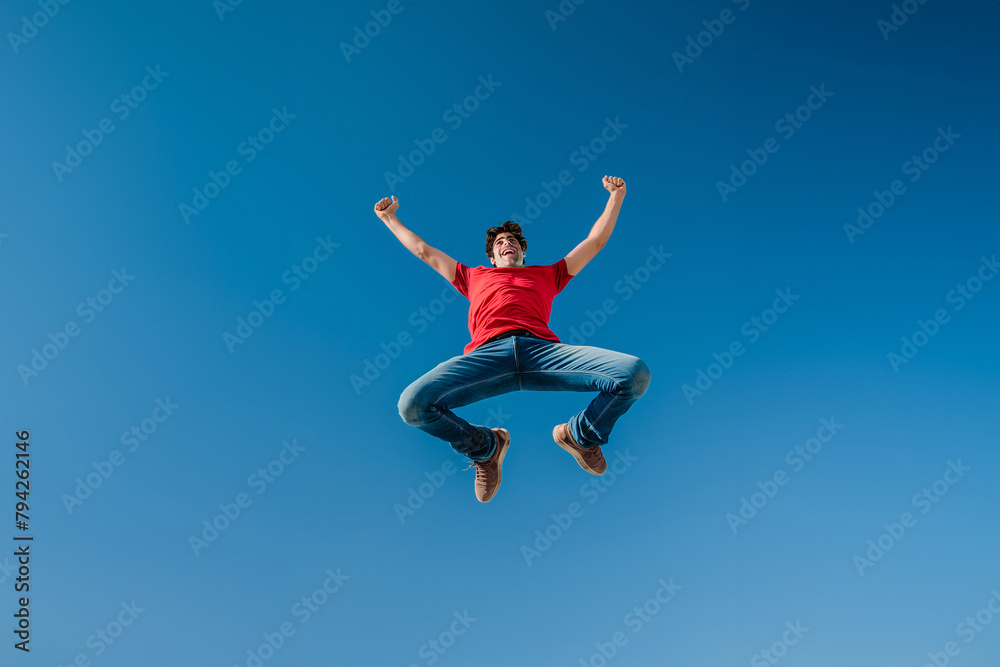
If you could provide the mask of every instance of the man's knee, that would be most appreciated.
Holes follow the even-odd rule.
[[[649,385],[651,378],[651,371],[643,360],[636,357],[631,367],[630,378],[631,392],[637,397],[642,396],[646,391]]]
[[[401,418],[408,424],[414,426],[420,426],[428,421],[432,414],[439,409],[437,403],[439,399],[438,392],[430,385],[417,381],[406,388],[400,397],[397,407]]]
[[[426,408],[418,398],[418,393],[410,388],[406,388],[400,397],[397,405],[399,414],[404,422],[412,426],[417,426],[421,423],[424,412]]]

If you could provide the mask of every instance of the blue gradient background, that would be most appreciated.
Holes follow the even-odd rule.
[[[994,666],[1000,653],[1000,617],[967,644],[955,629],[1000,587],[998,280],[991,281],[959,312],[945,295],[998,251],[998,4],[929,0],[886,41],[875,24],[892,13],[890,3],[711,2],[582,4],[554,30],[544,14],[558,3],[410,3],[348,64],[339,46],[386,4],[245,1],[220,19],[210,0],[177,3],[70,2],[15,53],[8,36],[0,50],[0,165],[4,454],[0,541],[13,545],[14,431],[31,431],[31,654],[13,649],[14,575],[0,569],[1,664],[68,665],[81,653],[95,665],[248,665],[248,655],[286,620],[297,630],[264,665],[426,665],[422,644],[448,630],[455,611],[477,619],[435,665],[599,665],[594,646],[622,630],[628,639],[608,665],[746,665],[797,620],[810,630],[781,660],[781,665],[919,667],[952,640],[962,649],[951,665]],[[637,461],[592,505],[580,490],[593,480],[551,442],[551,427],[587,406],[588,394],[508,394],[458,411],[474,423],[500,413],[513,438],[502,489],[488,506],[475,502],[472,471],[455,473],[403,524],[394,507],[445,463],[465,467],[448,446],[401,422],[395,405],[404,387],[468,342],[467,301],[460,297],[422,330],[413,322],[448,286],[400,245],[371,211],[376,200],[395,193],[402,222],[430,243],[470,266],[484,264],[484,229],[518,212],[565,168],[575,180],[526,230],[529,264],[555,263],[584,238],[605,205],[604,174],[624,177],[628,190],[611,242],[556,298],[550,326],[563,340],[609,297],[620,307],[586,343],[641,356],[652,369],[652,386],[617,425],[606,454],[627,450]],[[801,298],[692,405],[680,389],[708,366],[785,287]],[[233,158],[244,170],[188,225],[177,207]],[[770,136],[781,148],[725,203],[715,184]],[[780,468],[791,479],[735,536],[724,518]],[[869,230],[850,243],[843,227],[898,177],[908,190]],[[60,183],[51,164],[107,116],[117,128]],[[288,299],[231,354],[222,336],[275,288]],[[393,193],[383,174],[439,126],[449,137]],[[896,373],[886,357],[941,307],[952,320]],[[917,523],[862,577],[852,560],[907,510]],[[670,56],[727,7],[736,18],[681,74]],[[845,426],[802,471],[792,472],[784,456],[831,417]],[[236,146],[267,123],[275,106],[297,116],[252,163],[242,161]],[[188,541],[242,491],[253,503],[198,556]],[[962,137],[915,183],[900,167],[949,126]],[[141,82],[147,64],[170,74],[124,121],[109,111],[112,100]],[[521,551],[575,500],[585,511],[530,567]],[[925,515],[910,500],[958,459],[972,469]],[[38,375],[23,382],[18,370],[72,319],[82,330]],[[822,84],[834,95],[787,141],[773,125]],[[136,279],[89,324],[75,310],[123,267]],[[119,439],[167,396],[180,407],[133,453]],[[584,172],[569,160],[611,117],[629,126]],[[258,496],[247,479],[293,439],[306,450]],[[63,498],[116,449],[125,462],[71,513]],[[623,617],[654,594],[662,577],[683,587],[637,634]],[[322,584],[328,567],[351,578],[304,624],[291,608]],[[502,85],[455,130],[441,116],[491,74]],[[414,341],[359,394],[349,382],[403,331]],[[319,236],[341,245],[295,292],[281,276],[313,251]],[[145,610],[100,656],[88,638],[133,600]],[[626,301],[614,286],[644,262],[652,245],[674,256]],[[2,32],[18,31],[36,3],[7,0],[0,5]]]

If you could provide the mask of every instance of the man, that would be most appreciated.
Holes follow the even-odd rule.
[[[470,300],[469,325],[472,341],[465,346],[464,354],[443,362],[404,389],[398,404],[400,416],[407,423],[450,443],[456,451],[468,457],[477,470],[474,489],[479,502],[490,502],[501,484],[503,460],[511,441],[506,429],[473,425],[453,413],[452,409],[497,395],[519,390],[601,392],[586,409],[553,429],[553,440],[591,474],[602,475],[607,466],[600,447],[606,444],[614,424],[646,390],[651,376],[648,366],[637,357],[595,347],[564,345],[548,327],[553,299],[605,245],[612,232],[626,191],[623,179],[605,176],[602,183],[610,194],[607,205],[585,240],[555,265],[524,266],[527,243],[518,224],[512,221],[487,230],[486,253],[494,268],[466,266],[434,248],[404,226],[395,214],[399,204],[397,197],[384,198],[375,205],[375,213],[407,249],[438,272]]]

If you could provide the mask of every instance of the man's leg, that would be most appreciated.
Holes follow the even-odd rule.
[[[650,370],[642,360],[634,356],[591,346],[576,346],[524,337],[515,337],[515,356],[522,390],[600,392],[586,408],[568,421],[569,431],[575,441],[584,448],[605,445],[616,422],[647,389],[651,376]]]
[[[465,355],[457,356],[443,362],[408,386],[401,395],[398,405],[400,415],[405,422],[447,442],[459,453],[474,461],[483,461],[492,456],[496,443],[496,436],[490,428],[471,424],[453,413],[452,409],[494,396],[518,390],[518,381],[515,372],[512,338],[506,338],[482,346]]]

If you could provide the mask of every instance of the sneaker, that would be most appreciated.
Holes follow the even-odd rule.
[[[510,443],[510,434],[506,429],[496,428],[490,429],[496,434],[497,445],[493,454],[489,459],[482,461],[474,461],[466,470],[476,467],[475,491],[477,499],[484,503],[489,502],[495,495],[502,481],[502,466],[503,460]]]
[[[599,445],[589,449],[581,447],[573,438],[566,423],[556,425],[553,431],[553,439],[559,446],[571,454],[583,469],[595,475],[601,475],[607,470],[607,464]]]

